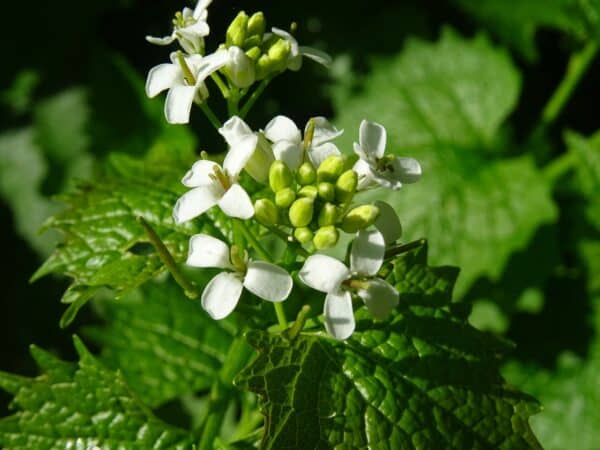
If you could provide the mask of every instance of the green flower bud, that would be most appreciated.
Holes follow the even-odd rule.
[[[296,200],[291,206],[289,210],[289,216],[290,222],[293,226],[297,228],[301,227],[305,227],[310,224],[313,217],[314,205],[314,201],[309,198],[304,197]]]
[[[335,224],[337,216],[337,210],[336,206],[331,203],[325,203],[321,209],[319,213],[318,219],[318,223],[319,227],[323,227],[333,225]]]
[[[267,199],[260,199],[255,202],[254,206],[255,212],[255,216],[258,221],[267,226],[271,226],[276,225],[279,221],[279,212],[276,206],[271,200]]]
[[[246,38],[247,32],[248,23],[249,19],[247,15],[244,11],[240,11],[236,17],[231,23],[226,32],[226,46],[229,47],[233,46],[242,47]]]
[[[313,243],[318,251],[325,248],[332,247],[336,244],[339,238],[339,233],[337,229],[333,226],[326,226],[320,228],[315,234],[313,239]]]
[[[292,186],[293,182],[293,176],[291,171],[283,161],[277,160],[271,164],[269,172],[269,184],[273,192],[277,192],[282,189]]]
[[[352,170],[348,170],[341,174],[336,182],[335,189],[336,200],[340,203],[350,203],[356,191],[357,186],[358,182],[358,176],[356,172]]]
[[[261,41],[266,29],[266,21],[263,12],[255,12],[249,19],[247,25],[247,36],[259,36]]]
[[[259,35],[256,35],[248,37],[245,39],[243,46],[244,49],[248,49],[252,47],[258,46],[262,43],[262,39]]]
[[[324,182],[320,182],[318,185],[318,191],[319,197],[328,202],[333,202],[335,198],[335,189],[333,184],[332,183]]]
[[[253,61],[255,62],[258,60],[262,53],[261,49],[258,46],[254,46],[245,52],[248,57]]]
[[[355,233],[373,224],[379,215],[379,209],[373,205],[361,205],[349,211],[343,219],[341,227],[346,233]]]
[[[231,81],[237,88],[246,88],[250,86],[255,82],[256,78],[255,64],[253,60],[245,54],[241,48],[237,47],[234,47],[229,50],[231,58],[225,67],[223,67],[222,71]]]
[[[310,198],[314,201],[316,199],[318,195],[318,191],[317,187],[313,185],[308,185],[310,186],[305,186],[301,188],[298,192],[298,196],[301,197],[305,197]]]
[[[288,187],[289,188],[284,188],[276,192],[275,199],[275,204],[280,208],[287,209],[296,199],[296,194],[294,190]]]
[[[313,184],[316,180],[316,171],[312,164],[307,161],[300,166],[297,171],[297,180],[300,185],[308,185]]]
[[[320,181],[327,181],[333,183],[335,183],[338,178],[342,173],[344,168],[344,160],[342,156],[336,155],[331,155],[323,161],[317,170],[317,179]]]
[[[313,233],[310,229],[305,227],[300,227],[302,228],[296,228],[294,231],[294,236],[296,240],[302,244],[304,244],[310,242],[313,238],[314,234]]]

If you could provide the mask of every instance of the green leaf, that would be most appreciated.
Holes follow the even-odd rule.
[[[431,255],[433,264],[451,264],[461,266],[462,274],[456,291],[461,297],[477,277],[485,276],[495,280],[499,278],[510,255],[526,245],[540,226],[555,220],[556,210],[551,198],[549,186],[528,156],[506,159],[499,157],[498,147],[507,145],[499,137],[499,127],[514,107],[519,93],[520,77],[506,53],[495,48],[483,37],[466,40],[446,30],[437,44],[411,40],[397,58],[379,63],[365,83],[362,92],[348,99],[344,94],[338,97],[339,124],[345,128],[345,149],[351,149],[351,140],[357,141],[357,129],[362,118],[380,122],[387,128],[388,136],[387,152],[416,157],[423,167],[423,177],[417,184],[405,186],[398,192],[376,190],[372,197],[386,200],[395,207],[405,227],[407,240],[427,237],[431,244]]]
[[[580,41],[599,38],[598,27],[600,20],[600,2],[596,0],[537,0],[517,1],[495,0],[480,0],[475,2],[467,0],[455,0],[462,8],[480,22],[498,34],[499,37],[518,50],[529,60],[533,60],[537,58],[535,43],[536,33],[541,29],[555,29],[567,34]]]
[[[528,424],[528,417],[538,411],[537,403],[531,398],[510,388],[499,375],[498,366],[501,355],[509,348],[508,344],[469,326],[457,304],[451,302],[451,292],[458,270],[448,267],[429,268],[426,264],[426,247],[398,257],[387,279],[398,287],[402,310],[388,322],[373,322],[363,307],[356,312],[357,330],[347,342],[334,341],[319,334],[304,333],[291,342],[280,336],[256,330],[248,334],[249,342],[259,350],[258,359],[241,374],[238,383],[261,397],[265,421],[265,433],[261,448],[274,449],[376,448],[381,449],[446,448],[464,449],[469,448],[510,449],[540,448]]]
[[[113,299],[96,302],[97,310],[106,322],[105,326],[88,328],[85,333],[91,337],[102,347],[101,360],[110,368],[121,371],[128,383],[146,404],[154,407],[174,398],[209,388],[217,376],[236,331],[236,325],[231,320],[219,321],[212,320],[201,308],[198,301],[190,301],[183,293],[180,287],[170,281],[159,283],[148,283],[116,303]]]
[[[13,415],[0,419],[0,444],[5,449],[56,450],[68,448],[137,449],[192,449],[192,439],[186,432],[158,421],[131,392],[120,374],[107,370],[90,354],[81,341],[75,338],[75,343],[80,359],[77,364],[66,363],[35,347],[30,351],[44,373],[36,378],[27,378],[0,372],[0,387],[15,396],[12,405],[16,411]]]

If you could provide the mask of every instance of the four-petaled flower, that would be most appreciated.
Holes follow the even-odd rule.
[[[198,54],[203,52],[204,46],[204,37],[208,35],[210,30],[207,20],[208,13],[207,8],[213,0],[199,0],[194,10],[186,7],[180,12],[176,13],[173,23],[174,27],[171,35],[160,38],[151,36],[146,36],[146,40],[152,44],[161,45],[169,45],[177,39],[183,49],[189,54]]]
[[[397,305],[399,301],[399,295],[395,288],[386,281],[375,276],[383,264],[385,249],[385,241],[380,231],[360,231],[353,242],[350,257],[350,269],[337,259],[323,254],[316,254],[308,257],[299,273],[300,279],[308,286],[327,294],[324,305],[325,326],[328,333],[333,337],[340,340],[346,339],[354,332],[355,324],[352,302],[351,290],[355,289],[358,296],[362,298],[371,314],[377,319],[385,319]]]
[[[216,275],[206,286],[201,297],[201,305],[213,319],[219,320],[224,318],[232,312],[238,303],[244,287],[259,298],[272,302],[283,302],[289,295],[293,286],[293,281],[290,275],[283,269],[276,265],[262,261],[250,261],[246,258],[238,261],[232,261],[230,250],[226,244],[218,239],[206,234],[197,234],[190,238],[188,258],[186,264],[194,267],[207,268],[213,267],[226,270]]]
[[[315,117],[309,120],[305,128],[305,143],[302,139],[301,132],[292,120],[280,114],[270,121],[266,126],[264,131],[266,138],[273,142],[273,152],[277,160],[282,160],[291,170],[295,170],[302,164],[305,151],[312,164],[317,168],[328,156],[341,154],[340,150],[330,141],[340,136],[343,132],[331,124],[323,117]]]
[[[393,189],[399,189],[402,185],[417,182],[421,175],[421,167],[417,160],[408,157],[384,156],[387,138],[385,128],[380,124],[363,120],[360,125],[359,136],[359,143],[354,143],[354,151],[360,158],[355,164],[353,168],[359,176],[358,189],[363,190],[378,185]]]
[[[307,57],[327,67],[331,65],[332,60],[330,55],[320,50],[310,47],[300,46],[295,38],[291,34],[284,30],[273,27],[272,30],[273,33],[286,41],[290,43],[290,54],[288,59],[287,68],[293,71],[299,71],[302,65],[302,58]]]

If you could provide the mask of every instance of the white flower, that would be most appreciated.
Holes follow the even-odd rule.
[[[265,300],[273,302],[283,302],[289,295],[293,286],[293,281],[290,275],[283,269],[276,265],[262,261],[246,261],[242,267],[234,267],[230,259],[230,250],[226,244],[218,239],[206,234],[198,234],[190,237],[189,252],[186,264],[195,267],[206,268],[211,267],[229,270],[218,274],[208,283],[203,292],[201,299],[202,306],[213,319],[220,320],[229,315],[235,308],[241,296],[243,288]]]
[[[302,65],[302,57],[307,57],[327,67],[331,66],[331,56],[324,52],[314,48],[303,46],[299,46],[297,40],[289,33],[281,29],[275,27],[271,29],[273,33],[286,41],[290,43],[290,54],[288,61],[287,68],[293,71],[299,71]]]
[[[363,120],[360,125],[359,136],[359,143],[354,143],[354,151],[360,158],[355,164],[353,168],[359,176],[358,190],[363,190],[378,185],[393,189],[399,189],[402,185],[417,182],[421,175],[421,167],[417,160],[408,157],[384,156],[387,136],[385,128],[380,124]]]
[[[353,332],[355,328],[355,322],[352,304],[352,298],[349,289],[356,288],[358,296],[362,298],[371,314],[378,319],[385,319],[397,305],[399,301],[399,295],[395,288],[384,280],[375,276],[381,267],[384,258],[385,244],[382,234],[377,231],[360,231],[353,242],[350,257],[350,269],[337,259],[321,254],[312,255],[305,262],[299,273],[300,279],[309,286],[327,294],[324,305],[325,327],[329,334],[336,339],[342,340],[348,338]]]
[[[186,7],[175,15],[173,31],[170,36],[159,38],[158,37],[146,36],[146,40],[152,44],[161,45],[169,45],[177,39],[185,51],[190,54],[198,54],[202,52],[204,47],[204,37],[209,34],[210,29],[206,21],[208,13],[207,8],[213,0],[199,0],[194,10]]]
[[[167,122],[174,124],[183,124],[188,123],[192,105],[195,100],[200,103],[209,95],[203,80],[214,71],[226,64],[229,59],[227,51],[213,53],[205,57],[199,55],[185,56],[177,52],[171,54],[171,64],[161,64],[151,69],[148,75],[146,83],[146,93],[151,99],[168,88],[168,92],[165,104],[165,115]]]
[[[402,227],[397,214],[392,206],[385,202],[377,200],[373,203],[379,209],[379,214],[374,223],[375,228],[382,234],[386,245],[394,244],[402,235]]]
[[[237,116],[232,116],[218,131],[224,137],[230,148],[226,158],[229,162],[230,166],[235,165],[238,174],[244,167],[250,175],[259,182],[263,183],[267,180],[270,166],[274,160],[273,152],[270,146],[261,133],[253,132],[247,124],[242,119]]]
[[[302,138],[301,132],[292,120],[285,116],[279,115],[270,121],[266,126],[264,131],[266,138],[273,142],[273,152],[277,160],[281,160],[286,163],[291,170],[297,169],[303,161],[304,153],[304,144]],[[308,122],[305,128],[305,136],[312,121],[314,128],[313,136],[308,149],[306,149],[308,157],[312,164],[317,168],[328,157],[332,155],[340,155],[341,153],[337,147],[330,141],[340,136],[344,130],[339,130],[331,124],[323,117],[315,117]]]
[[[173,210],[174,221],[178,224],[188,221],[202,214],[216,204],[225,214],[231,217],[249,219],[254,215],[254,207],[246,191],[237,182],[237,178],[247,159],[255,148],[250,148],[251,142],[248,141],[239,145],[236,152],[229,152],[225,159],[222,167],[213,161],[205,160],[200,160],[196,162],[183,178],[182,182],[185,186],[193,188],[179,198]]]

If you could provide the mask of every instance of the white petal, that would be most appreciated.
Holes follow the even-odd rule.
[[[229,146],[233,147],[242,140],[247,137],[254,134],[250,128],[241,118],[237,116],[233,116],[223,124],[223,125],[218,131],[225,139]]]
[[[211,54],[204,57],[197,73],[195,74],[197,82],[196,84],[203,82],[210,74],[218,70],[227,64],[230,58],[228,50],[219,50]]]
[[[214,174],[214,168],[219,167],[217,163],[207,160],[199,160],[193,164],[190,170],[185,175],[182,180],[182,184],[188,187],[197,187],[211,184],[215,181],[209,176]]]
[[[338,137],[343,134],[344,130],[339,130],[324,117],[320,116],[318,117],[314,117],[312,120],[314,124],[314,133],[312,141],[312,147],[318,146],[324,143],[332,140]],[[306,134],[310,120],[305,127],[305,132]]]
[[[352,169],[357,173],[358,177],[358,184],[357,188],[359,191],[369,189],[375,184],[374,179],[374,175],[371,167],[369,163],[362,159],[356,161]]]
[[[289,33],[279,28],[273,27],[272,30],[273,34],[274,34],[287,41],[290,43],[290,48],[291,52],[290,53],[291,57],[295,57],[299,55],[299,48],[297,40]]]
[[[184,124],[188,123],[192,105],[196,92],[196,87],[192,86],[177,85],[170,88],[165,103],[165,107],[164,111],[167,122],[173,124]]]
[[[300,131],[294,122],[286,116],[278,115],[267,124],[264,131],[266,137],[272,142],[286,141],[299,144],[302,140]]]
[[[299,54],[306,57],[311,59],[316,62],[325,66],[325,67],[329,67],[332,63],[332,59],[330,55],[318,49],[304,46],[299,46]]]
[[[308,156],[311,162],[315,167],[319,167],[320,164],[331,155],[341,155],[341,153],[337,146],[331,143],[327,142],[315,147],[311,147],[308,151]]]
[[[174,35],[169,35],[171,36],[166,36],[161,38],[157,37],[150,36],[146,36],[146,40],[150,43],[163,46],[169,45],[174,42],[176,38],[175,37]]]
[[[173,215],[174,221],[178,224],[188,221],[200,215],[215,205],[223,193],[222,188],[215,183],[210,185],[197,187],[189,191],[179,198],[176,203],[173,210]]]
[[[354,153],[359,156],[360,160],[365,161],[369,161],[372,159],[368,153],[357,143],[355,142],[353,145]]]
[[[355,330],[355,322],[351,296],[349,292],[345,291],[337,293],[331,293],[326,296],[324,305],[325,327],[328,333],[335,339],[342,340],[349,338]]]
[[[147,78],[145,88],[147,96],[153,98],[161,92],[178,84],[183,85],[183,76],[180,68],[176,65],[166,63],[168,64],[161,64],[152,68],[149,72]]]
[[[258,144],[258,137],[254,134],[250,134],[232,146],[230,148],[224,160],[223,167],[231,177],[235,177],[241,172],[248,161],[252,156]]]
[[[385,202],[381,201],[376,201],[375,204],[379,209],[380,213],[374,224],[377,229],[383,236],[387,245],[394,243],[402,234],[402,227],[398,216],[392,206]]]
[[[327,293],[336,292],[340,289],[341,283],[349,277],[350,273],[349,269],[341,261],[329,256],[320,254],[310,255],[307,259],[299,273],[299,277],[305,284],[314,289]]]
[[[202,306],[213,319],[218,320],[225,318],[235,309],[241,295],[243,289],[243,285],[237,274],[226,272],[221,272],[214,277],[207,285],[204,290],[201,299]]]
[[[369,287],[365,290],[359,290],[358,294],[364,301],[370,313],[377,319],[381,320],[386,319],[397,306],[399,302],[399,294],[393,286],[384,280],[379,278],[375,278],[369,281]]]
[[[191,237],[189,243],[189,250],[186,264],[190,266],[203,268],[206,267],[212,267],[226,269],[231,269],[230,256],[230,250],[226,243],[212,236],[204,234],[196,234]]]
[[[421,166],[417,160],[413,158],[403,157],[395,157],[393,163],[394,175],[401,183],[406,184],[414,183],[420,179],[422,172]]]
[[[350,265],[352,272],[356,273],[363,276],[374,276],[379,270],[383,262],[385,250],[385,242],[382,234],[376,230],[369,231],[361,230],[353,242],[350,257]]]
[[[199,0],[195,8],[193,13],[193,17],[197,20],[204,18],[207,12],[208,5],[209,6],[212,2],[212,0]]]
[[[384,155],[387,137],[385,128],[380,124],[364,120],[360,124],[359,137],[360,145],[365,152],[372,158],[380,158]]]
[[[254,214],[254,209],[251,200],[246,192],[239,184],[236,183],[232,185],[218,201],[218,204],[222,211],[228,216],[242,219],[250,219]]]
[[[205,21],[198,21],[193,24],[183,28],[178,29],[177,32],[181,35],[188,39],[197,39],[209,35],[210,29],[208,25]]]
[[[267,262],[259,261],[252,261],[248,263],[247,272],[243,283],[245,288],[260,298],[273,302],[280,302],[285,300],[289,295],[293,286],[293,280],[286,270],[276,265]]]
[[[303,149],[302,145],[297,143],[286,141],[279,141],[274,144],[272,149],[276,160],[280,160],[284,162],[291,170],[295,170],[301,165],[303,158]]]

